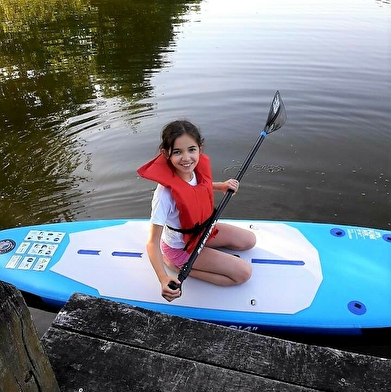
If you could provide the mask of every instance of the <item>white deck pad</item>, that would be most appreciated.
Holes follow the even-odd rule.
[[[245,222],[224,221],[252,230],[257,238],[257,244],[252,250],[244,252],[235,252],[252,264],[253,274],[249,281],[239,286],[231,287],[221,287],[197,280],[190,277],[183,283],[183,296],[175,301],[175,305],[220,310],[231,310],[245,312],[257,312],[293,314],[310,306],[323,279],[318,250],[296,229],[283,223],[258,223],[251,225]],[[160,295],[160,286],[146,253],[146,243],[149,227],[149,221],[129,221],[124,224],[79,232],[70,234],[70,242],[60,260],[50,270],[97,289],[102,296],[168,304]],[[176,272],[169,271],[174,277]]]

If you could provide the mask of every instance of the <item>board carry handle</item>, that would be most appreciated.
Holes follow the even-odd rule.
[[[261,132],[248,155],[239,170],[235,178],[240,182],[253,158],[267,135],[277,130],[283,126],[287,117],[285,107],[280,94],[277,90],[272,101],[267,120],[264,128]],[[219,218],[235,191],[229,189],[225,194],[218,206],[215,210],[209,225],[204,230],[195,248],[191,254],[189,259],[182,267],[178,275],[178,279],[181,283],[179,286],[175,281],[171,281],[168,285],[172,290],[181,289],[183,281],[187,278],[198,256],[204,247],[209,237]]]

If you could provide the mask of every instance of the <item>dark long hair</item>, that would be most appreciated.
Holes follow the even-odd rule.
[[[178,120],[171,122],[164,127],[162,131],[161,136],[162,141],[159,147],[159,151],[163,149],[171,156],[173,147],[176,139],[184,134],[187,134],[192,137],[200,148],[203,144],[204,140],[199,130],[195,125],[190,122],[186,120]]]

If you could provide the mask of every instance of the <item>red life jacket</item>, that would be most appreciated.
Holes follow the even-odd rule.
[[[195,173],[197,180],[197,185],[191,185],[178,176],[168,160],[161,154],[144,165],[137,170],[138,174],[142,177],[156,182],[169,189],[179,212],[179,218],[181,226],[178,231],[183,234],[186,245],[184,249],[189,253],[193,251],[204,228],[207,224],[213,213],[214,205],[214,199],[212,181],[212,174],[209,157],[203,154],[200,155],[198,164],[195,169]],[[212,238],[218,233],[215,227],[210,237]]]

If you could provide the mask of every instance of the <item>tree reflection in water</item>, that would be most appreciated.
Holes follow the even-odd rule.
[[[0,152],[2,158],[0,174],[0,228],[73,219],[83,207],[83,196],[79,188],[80,183],[87,181],[91,163],[90,157],[83,149],[84,145],[81,132],[102,121],[96,111],[102,98],[119,97],[128,113],[126,120],[133,129],[137,126],[137,112],[148,110],[148,104],[139,101],[151,95],[153,88],[149,82],[151,75],[165,65],[165,54],[174,37],[174,25],[186,21],[185,15],[196,8],[201,1],[133,1],[125,0],[103,1],[73,0],[3,0],[0,4]]]

